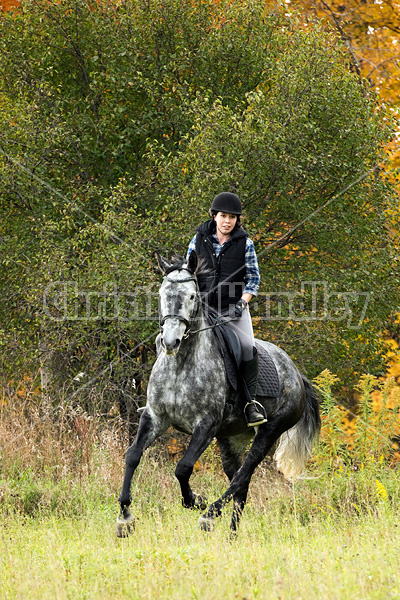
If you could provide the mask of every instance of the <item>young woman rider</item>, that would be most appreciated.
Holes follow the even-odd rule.
[[[234,321],[230,320],[227,326],[235,330],[241,343],[242,353],[241,373],[252,400],[245,405],[244,411],[248,426],[257,426],[267,421],[263,407],[255,401],[258,371],[258,356],[254,344],[254,337],[251,317],[248,305],[252,297],[257,295],[260,279],[257,258],[253,242],[240,224],[242,209],[241,202],[237,195],[229,192],[222,192],[213,199],[210,210],[211,218],[197,228],[197,232],[189,244],[187,260],[193,249],[203,259],[209,269],[205,274],[198,274],[199,287],[206,304],[215,309],[224,321],[235,317]]]

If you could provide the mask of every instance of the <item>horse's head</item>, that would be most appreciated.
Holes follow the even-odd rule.
[[[197,284],[196,273],[198,266],[198,258],[196,252],[192,250],[187,264],[181,257],[174,262],[169,262],[156,252],[159,267],[165,276],[159,292],[159,313],[161,337],[161,345],[167,355],[175,355],[179,350],[182,340],[189,329],[190,324],[199,311],[200,307],[200,301]]]

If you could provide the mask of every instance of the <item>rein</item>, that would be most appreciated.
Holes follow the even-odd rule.
[[[186,339],[193,335],[203,331],[216,328],[232,321],[236,321],[236,318],[232,318],[226,321],[216,322],[215,324],[193,331],[190,330],[190,321],[181,315],[169,314],[160,318],[159,323],[160,330],[164,324],[166,320],[172,318],[177,319],[183,322],[186,326],[186,330],[183,336],[183,339]],[[192,281],[196,283],[196,288],[197,294],[199,291],[198,286],[196,278],[191,276],[183,279],[173,279],[166,275],[165,277],[169,282],[177,284],[180,283]]]
[[[188,330],[188,332],[183,336],[185,339],[190,336],[209,329],[213,329],[220,326],[224,325],[232,321],[236,321],[236,318],[231,318],[230,320],[218,322],[210,326],[193,331]]]

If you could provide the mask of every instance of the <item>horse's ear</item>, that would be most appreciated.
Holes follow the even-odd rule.
[[[171,266],[167,259],[163,258],[157,250],[156,249],[155,254],[160,270],[165,274],[165,273]]]
[[[188,262],[188,266],[187,267],[190,272],[194,274],[196,273],[198,266],[198,258],[197,254],[195,250],[192,250],[189,256]]]

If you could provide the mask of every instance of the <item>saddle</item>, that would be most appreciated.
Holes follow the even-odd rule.
[[[242,359],[242,354],[240,341],[235,331],[230,328],[225,324],[221,320],[217,312],[208,306],[205,315],[210,326],[213,326],[213,330],[217,340],[219,351],[223,359],[228,380],[230,385],[236,392],[240,386],[240,379],[239,370]],[[277,370],[275,364],[267,350],[259,343],[256,340],[255,345],[259,358],[259,369],[256,396],[277,397],[281,395],[281,387]]]

